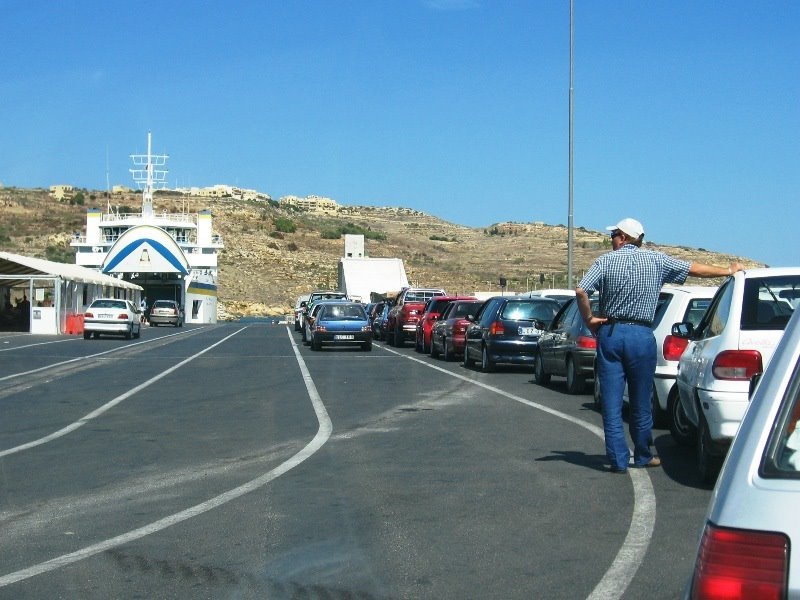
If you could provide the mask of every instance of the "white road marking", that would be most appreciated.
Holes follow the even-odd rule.
[[[644,560],[654,529],[656,513],[656,501],[651,479],[645,468],[629,468],[627,472],[632,480],[634,495],[634,503],[631,521],[627,535],[612,564],[589,596],[589,600],[604,600],[621,598]],[[421,359],[392,350],[383,346],[378,346],[389,352],[441,372],[447,375],[483,388],[492,392],[575,424],[586,429],[603,440],[604,433],[602,428],[570,415],[515,395],[485,383],[432,364]]]
[[[67,339],[50,340],[43,342],[39,342],[18,346],[0,349],[0,352],[15,351],[21,349],[43,345],[75,341],[80,338],[71,338]]]
[[[330,438],[332,431],[332,423],[318,393],[314,383],[288,328],[286,328],[310,399],[318,419],[319,427],[317,434],[303,449],[275,468],[244,484],[201,503],[142,527],[84,548],[0,577],[0,588],[62,567],[160,531],[166,528],[204,513],[240,497],[265,485],[303,462],[319,450]],[[242,329],[218,342],[215,346],[239,333]],[[186,363],[188,359],[174,368]]]
[[[113,349],[97,353],[74,358],[27,371],[11,374],[0,378],[0,382],[32,374],[75,362],[97,357],[122,351],[129,348],[143,344],[148,344],[163,339],[179,335],[193,335],[202,330],[196,329],[187,331],[165,335],[157,338],[130,343]]]
[[[80,419],[46,436],[15,447],[0,451],[0,458],[26,450],[49,442],[71,433],[133,395],[155,383],[163,378],[244,330],[244,328],[235,332],[197,353],[180,362],[168,369],[104,404]],[[115,350],[100,353],[79,359],[74,359],[57,364],[59,365],[87,358],[100,356],[112,352],[119,351]],[[49,369],[57,365],[50,365]]]

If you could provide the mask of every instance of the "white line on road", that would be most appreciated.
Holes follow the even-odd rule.
[[[202,330],[195,329],[187,331],[165,335],[160,337],[127,344],[113,349],[93,354],[82,356],[22,372],[14,373],[0,378],[0,382],[32,374],[68,364],[84,360],[118,352],[143,344],[147,344],[156,341],[179,335],[193,335]]]
[[[634,503],[631,521],[627,535],[614,560],[608,570],[589,596],[589,600],[604,600],[621,598],[637,572],[643,561],[653,534],[656,514],[656,501],[651,479],[644,468],[629,468],[628,472],[632,481],[634,493]],[[528,400],[472,378],[464,376],[412,356],[407,355],[385,347],[379,346],[387,351],[479,387],[575,424],[586,429],[603,440],[604,433],[602,428],[570,415],[535,402]]]
[[[319,450],[330,438],[332,431],[332,424],[290,331],[289,337],[305,384],[319,423],[319,428],[314,438],[300,451],[273,469],[246,483],[201,503],[142,527],[100,542],[79,550],[0,577],[0,588],[62,567],[79,561],[110,549],[136,540],[211,510],[240,497],[265,485],[303,462]],[[218,342],[215,346],[243,330],[242,329]]]

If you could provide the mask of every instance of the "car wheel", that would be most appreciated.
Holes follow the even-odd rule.
[[[367,351],[371,351],[372,349],[372,342],[370,341],[368,341],[363,344],[362,345],[362,350]]]
[[[469,354],[469,350],[467,345],[465,345],[463,360],[463,366],[466,368],[471,368],[474,363]]]
[[[541,385],[545,385],[549,384],[550,380],[550,375],[545,372],[542,359],[540,353],[536,353],[534,360],[534,376],[537,383]]]
[[[594,370],[593,385],[593,397],[594,405],[596,409],[600,410],[602,406],[602,397],[600,389],[600,379],[596,369]]]
[[[126,340],[130,340],[133,336],[133,325],[131,325],[129,329],[126,331],[124,336]]]
[[[433,338],[431,339],[430,356],[433,358],[438,358],[440,353],[434,339]]]
[[[136,332],[133,337],[136,339],[139,339],[141,334],[141,326],[139,326],[136,330]]]
[[[92,335],[92,333],[90,332],[84,331],[83,336],[84,339],[87,340],[91,339]]]
[[[448,344],[446,337],[443,341],[443,357],[446,362],[454,361],[454,352]]]
[[[668,416],[670,432],[675,442],[682,446],[692,446],[696,444],[697,440],[697,431],[690,421],[689,421],[681,404],[677,385],[674,385],[670,393],[668,401]]]
[[[420,340],[418,334],[416,337],[415,335],[414,346],[415,352],[420,353],[422,353],[423,349],[423,344]]]
[[[582,393],[585,388],[585,379],[577,372],[574,361],[571,357],[568,357],[566,367],[566,381],[568,394],[575,395]]]
[[[322,350],[321,349],[321,343],[319,339],[313,336],[312,335],[311,342],[311,350],[316,351]]]
[[[667,427],[666,422],[667,421],[665,413],[661,408],[659,403],[655,385],[654,385],[651,391],[651,402],[652,410],[653,428],[663,429]]]
[[[711,438],[706,420],[701,411],[699,414],[699,430],[697,438],[697,467],[699,476],[702,483],[709,484],[714,483],[722,466],[723,458],[715,453],[716,445]]]
[[[394,330],[393,341],[392,345],[396,347],[402,347],[406,344],[402,332],[399,327],[396,326]]]
[[[483,345],[482,351],[481,364],[481,368],[483,372],[493,372],[495,369],[495,363],[490,359],[487,347]]]

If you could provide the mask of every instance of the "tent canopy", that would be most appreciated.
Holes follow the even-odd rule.
[[[62,279],[82,283],[113,286],[119,288],[134,290],[143,290],[141,286],[77,265],[61,263],[4,252],[0,252],[0,283],[11,286],[26,285],[32,277],[58,277]]]

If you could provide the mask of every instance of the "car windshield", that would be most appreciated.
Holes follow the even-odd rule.
[[[511,320],[540,320],[548,323],[553,319],[559,308],[558,304],[554,302],[520,301],[509,302],[502,310],[501,318]]]
[[[748,278],[745,283],[741,322],[741,330],[784,330],[800,299],[800,274],[789,276],[765,277]]]
[[[467,303],[458,303],[454,308],[449,314],[449,317],[459,317],[463,318],[470,314],[475,314],[476,310],[481,304],[481,302],[471,302]]]
[[[125,301],[121,300],[96,300],[91,304],[91,308],[99,308],[120,309],[124,310],[127,308]]]

